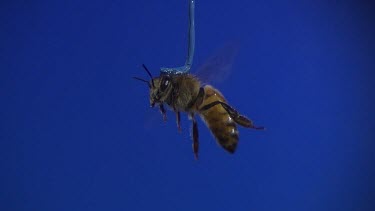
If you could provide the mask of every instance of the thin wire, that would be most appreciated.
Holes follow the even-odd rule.
[[[189,0],[189,14],[188,41],[188,52],[185,64],[184,66],[172,68],[166,68],[162,67],[161,70],[161,74],[182,74],[187,73],[190,71],[192,64],[194,55],[195,45],[195,25],[194,21],[195,13],[195,0]]]
[[[189,70],[190,70],[193,60],[194,53],[195,47],[195,25],[194,21],[195,13],[195,0],[190,0],[189,11],[189,32],[188,45],[188,53],[186,61],[185,66],[188,66]]]

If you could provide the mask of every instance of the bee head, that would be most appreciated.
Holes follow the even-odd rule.
[[[153,79],[154,81],[155,86],[152,86],[150,89],[150,104],[152,108],[155,104],[164,103],[169,97],[171,93],[173,87],[171,79],[171,77],[167,75],[163,75],[159,77]]]
[[[162,75],[158,77],[153,78],[150,72],[147,67],[143,64],[143,67],[150,77],[151,78],[151,82],[141,78],[135,77],[133,77],[134,79],[147,83],[149,87],[150,91],[150,104],[152,108],[156,104],[162,103],[166,101],[170,95],[172,88],[171,77],[168,75]]]

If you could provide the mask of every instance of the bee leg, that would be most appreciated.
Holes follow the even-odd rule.
[[[232,107],[227,104],[223,102],[220,103],[223,107],[233,119],[236,123],[242,126],[249,128],[251,128],[259,130],[264,130],[264,127],[259,127],[254,125],[252,121],[246,117],[242,115]]]
[[[160,103],[159,108],[161,113],[163,117],[163,121],[166,121],[167,120],[166,111],[162,103],[161,105]]]
[[[202,111],[206,110],[216,105],[220,104],[227,112],[232,119],[238,124],[244,127],[251,128],[259,130],[263,130],[266,128],[262,127],[259,127],[254,125],[252,121],[246,117],[242,115],[232,107],[227,104],[223,102],[218,101],[214,101],[214,102],[208,104],[202,107],[201,110]]]
[[[192,146],[194,154],[196,160],[198,160],[199,141],[198,140],[199,137],[197,123],[195,117],[194,119],[194,114],[191,114],[190,117],[191,118],[193,122],[192,133],[193,142]]]
[[[180,116],[180,112],[178,110],[176,113],[176,120],[178,131],[181,132]]]

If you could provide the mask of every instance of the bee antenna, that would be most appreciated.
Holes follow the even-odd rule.
[[[150,77],[151,79],[152,87],[155,87],[152,74],[150,72],[147,67],[143,64],[142,65],[143,67]]]
[[[143,82],[144,82],[148,84],[149,88],[151,88],[151,86],[150,82],[144,79],[138,77],[134,77],[132,78]]]

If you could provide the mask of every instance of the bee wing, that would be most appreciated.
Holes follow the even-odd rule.
[[[216,84],[221,82],[225,80],[231,73],[234,60],[239,50],[239,42],[229,42],[219,49],[202,64],[198,67],[195,73],[201,81],[202,83],[207,84],[211,83],[212,84]]]

